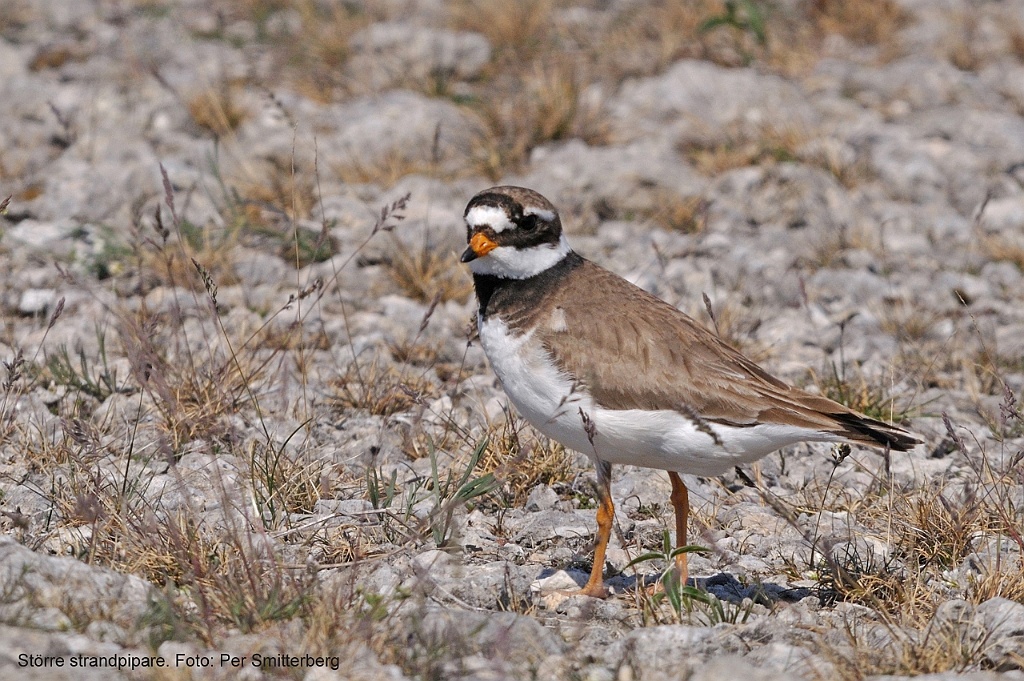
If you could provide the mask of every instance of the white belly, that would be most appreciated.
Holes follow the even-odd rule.
[[[769,424],[741,428],[714,424],[703,424],[704,429],[711,428],[719,441],[697,427],[693,420],[675,411],[614,410],[597,407],[588,395],[557,369],[539,345],[530,343],[530,334],[514,337],[502,321],[493,317],[479,324],[481,344],[510,401],[531,424],[544,434],[569,448],[603,461],[701,475],[718,475],[737,465],[754,461],[786,445],[809,440],[827,441],[839,439],[825,433],[789,426]],[[584,413],[593,424],[592,438],[586,433]]]

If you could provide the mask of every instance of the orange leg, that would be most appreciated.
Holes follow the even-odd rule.
[[[687,525],[689,505],[688,500],[688,490],[679,475],[674,472],[668,472],[672,485],[672,492],[670,498],[675,512],[676,522],[676,542],[677,548],[687,545]],[[676,566],[682,584],[685,585],[688,578],[688,565],[687,560],[688,554],[683,553],[676,556]]]
[[[614,507],[610,491],[611,465],[600,461],[597,465],[597,492],[599,504],[597,512],[597,519],[598,529],[592,571],[587,583],[580,592],[584,595],[602,599],[607,597],[608,593],[603,583],[603,573],[606,549],[611,535],[614,512]]]

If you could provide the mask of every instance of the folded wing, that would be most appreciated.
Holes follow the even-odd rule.
[[[555,299],[550,323],[539,325],[537,333],[560,367],[588,388],[596,402],[604,408],[675,410],[709,422],[742,427],[765,423],[774,423],[811,429],[872,446],[886,446],[901,452],[918,443],[900,428],[864,416],[826,398],[794,388],[772,376],[688,316],[663,301],[587,260],[589,287],[582,300],[577,290],[571,305]],[[614,299],[625,301],[626,318],[615,324],[601,324],[591,312]]]

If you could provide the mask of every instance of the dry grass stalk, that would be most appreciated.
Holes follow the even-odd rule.
[[[866,0],[858,2],[845,2],[841,0],[815,0],[812,4],[812,18],[821,32],[828,33],[837,33],[861,45],[879,45],[893,42],[896,34],[910,20],[910,15],[898,3],[891,0]]]
[[[280,546],[260,536],[268,528],[287,535],[289,543],[330,544],[325,532],[293,525],[294,514],[309,514],[320,499],[336,492],[334,471],[304,442],[278,442],[260,425],[262,380],[270,367],[301,345],[270,333],[301,335],[301,325],[268,327],[279,312],[268,312],[267,325],[256,331],[229,332],[220,322],[217,273],[190,258],[188,276],[198,280],[196,300],[173,300],[155,313],[144,304],[130,309],[113,303],[110,312],[117,316],[120,344],[106,344],[111,355],[129,360],[133,374],[108,383],[104,377],[107,366],[78,365],[64,357],[59,371],[36,365],[35,355],[6,360],[0,390],[0,424],[8,424],[7,414],[21,395],[41,381],[60,381],[79,409],[95,393],[116,398],[105,422],[95,422],[76,411],[68,411],[54,442],[48,435],[40,444],[28,423],[4,432],[13,445],[35,453],[31,464],[51,479],[46,493],[54,506],[44,519],[4,509],[3,522],[11,522],[28,544],[47,543],[97,565],[137,574],[165,588],[146,617],[155,648],[164,640],[200,640],[211,646],[232,631],[269,632],[284,620],[299,628],[333,627],[336,633],[356,622],[336,615],[329,625],[313,604],[320,599],[304,565],[288,565]],[[222,523],[212,522],[208,510],[195,510],[187,499],[172,508],[164,505],[166,495],[150,489],[156,475],[177,476],[175,454],[215,452],[227,468],[235,465],[238,475],[220,476],[215,465],[210,481],[223,509],[232,509]],[[179,215],[170,179],[166,178],[166,209],[137,238],[149,254],[134,253],[142,265],[158,268],[171,289],[185,273],[172,261],[185,258],[171,237],[190,228]],[[361,561],[384,540],[347,528],[337,552],[322,549],[322,557]],[[257,439],[243,446],[233,435],[227,421],[240,413],[256,420]],[[87,604],[68,604],[77,629],[102,616]],[[404,198],[384,210],[374,232],[385,231],[399,216]],[[415,404],[414,379],[397,378],[396,387]],[[320,282],[292,295],[286,306],[324,289]],[[165,474],[146,462],[162,459],[171,463]],[[52,312],[47,331],[60,321],[62,302]],[[160,490],[187,484],[179,478]],[[172,224],[162,224],[169,211]],[[380,375],[368,378],[378,386]],[[422,378],[425,390],[434,385]]]
[[[704,293],[704,308],[712,323],[712,329],[718,337],[756,362],[763,362],[771,358],[771,350],[753,336],[762,324],[762,318],[755,314],[750,308],[731,297],[722,302],[713,305],[709,297]]]
[[[981,250],[985,257],[996,261],[1013,263],[1018,269],[1024,271],[1024,240],[1017,235],[1011,234],[1009,229],[1006,233],[997,232],[990,233],[977,230]]]
[[[552,485],[569,482],[573,477],[573,455],[560,444],[537,435],[533,430],[524,427],[524,423],[510,415],[499,428],[491,431],[490,444],[480,461],[480,470],[484,473],[493,472],[500,482],[505,505],[512,506],[522,506],[531,491],[539,484]]]
[[[669,0],[645,3],[632,12],[623,13],[601,38],[607,42],[607,49],[598,51],[594,57],[610,71],[616,81],[628,76],[644,76],[659,72],[680,58],[698,58],[715,53],[717,37],[700,32],[700,25],[709,17],[721,13],[725,6],[718,0],[692,0],[688,2],[677,2]]]
[[[375,358],[368,360],[356,360],[349,364],[344,373],[333,384],[335,391],[332,397],[333,403],[342,410],[365,410],[371,414],[385,416],[410,409],[423,400],[437,398],[437,387],[427,376],[423,370],[410,369],[405,366],[399,367],[384,359]]]
[[[663,189],[655,191],[654,195],[650,200],[651,210],[641,215],[663,229],[685,233],[697,233],[702,231],[706,224],[709,202],[701,196],[683,196],[671,190]]]
[[[555,24],[552,14],[554,6],[553,0],[525,0],[521,2],[503,2],[499,0],[459,0],[450,4],[448,8],[450,24],[454,27],[483,34],[494,48],[501,52],[514,54],[519,59],[527,58],[545,46],[551,39]]]
[[[808,372],[810,380],[822,395],[870,417],[886,421],[900,423],[904,422],[909,418],[910,412],[909,408],[898,406],[892,392],[891,377],[881,376],[871,382],[859,366],[854,367],[854,371],[848,372],[845,366],[841,368],[832,363],[819,373],[812,370]]]
[[[504,74],[494,80],[480,99],[468,105],[469,112],[479,120],[475,170],[496,178],[512,169],[521,168],[534,148],[546,143],[571,138],[579,138],[591,144],[606,143],[609,138],[609,128],[599,104],[587,99],[584,90],[585,79],[574,59],[554,54],[550,59],[539,60],[528,68]]]
[[[348,3],[327,3],[308,0],[214,0],[216,10],[223,19],[222,26],[213,37],[222,37],[223,25],[232,20],[250,21],[262,30],[275,47],[271,52],[276,67],[274,71],[295,88],[299,93],[316,101],[325,102],[332,101],[337,94],[349,91],[351,86],[346,77],[344,66],[351,52],[349,41],[352,35],[375,20],[385,18],[382,3],[370,3],[364,6],[358,6]],[[290,30],[283,35],[270,34],[267,21],[272,15],[286,10],[298,18],[299,26],[295,33]]]
[[[218,137],[226,136],[234,132],[249,116],[248,110],[239,101],[246,83],[232,80],[224,82],[216,86],[210,85],[188,98],[186,102],[188,113],[196,125]]]
[[[903,298],[892,298],[884,301],[885,304],[878,316],[882,331],[895,337],[903,343],[916,343],[926,340],[932,333],[934,328],[941,320],[941,315],[936,312],[923,309],[918,305]]]
[[[920,675],[953,671],[960,672],[979,668],[987,645],[987,634],[976,627],[959,623],[936,620],[921,631],[892,638],[885,628],[871,623],[852,620],[847,623],[845,631],[845,646],[825,645],[823,652],[833,666],[826,678],[842,681],[860,681],[876,675]]]
[[[389,149],[384,154],[371,157],[350,157],[331,164],[331,170],[342,182],[353,184],[374,183],[384,186],[391,186],[404,176],[418,174],[433,177],[448,177],[449,174],[442,171],[437,158],[411,156],[407,151],[398,149]]]
[[[796,127],[781,129],[771,126],[766,126],[753,133],[738,127],[724,134],[724,141],[715,141],[706,145],[690,143],[679,149],[701,173],[711,176],[717,175],[728,170],[755,165],[764,165],[798,160],[798,150],[807,141],[807,133]]]
[[[404,295],[420,302],[429,303],[436,298],[441,301],[455,300],[462,301],[466,300],[472,292],[472,280],[464,268],[459,266],[457,257],[452,253],[441,252],[427,244],[418,247],[406,245],[398,239],[392,239],[392,246],[389,260],[386,264],[386,270],[391,280]]]

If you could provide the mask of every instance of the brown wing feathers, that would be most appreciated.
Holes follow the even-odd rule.
[[[586,276],[587,287],[572,287],[574,297],[570,306],[561,287],[551,287],[525,317],[542,320],[561,308],[565,323],[540,324],[536,331],[557,362],[588,388],[598,404],[611,409],[643,408],[689,410],[708,421],[740,426],[769,422],[796,426],[832,433],[860,443],[904,451],[918,442],[895,426],[862,416],[831,400],[796,389],[773,377],[677,309],[585,259],[566,276]],[[622,300],[624,316],[640,308],[630,303],[643,299],[644,317],[631,316],[603,326],[589,313],[604,306],[609,299]]]

